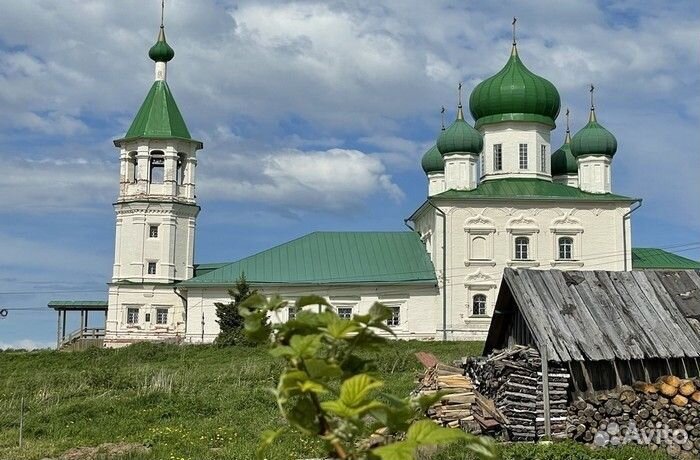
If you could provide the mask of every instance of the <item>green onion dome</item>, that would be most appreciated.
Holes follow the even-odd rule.
[[[454,153],[481,153],[483,146],[483,138],[481,134],[464,120],[462,106],[459,104],[457,117],[454,123],[440,134],[436,146],[442,156]]]
[[[575,158],[586,155],[603,155],[613,157],[617,150],[617,141],[614,135],[597,122],[595,111],[592,107],[590,114],[589,121],[587,125],[574,135],[571,141],[571,152]]]
[[[151,59],[156,62],[168,62],[174,58],[175,53],[173,49],[167,44],[165,37],[164,28],[165,27],[161,26],[157,41],[150,49],[148,54]]]
[[[512,49],[511,57],[501,71],[477,85],[471,94],[469,103],[471,113],[475,121],[476,129],[487,124],[509,121],[519,121],[543,123],[553,128],[560,109],[560,97],[556,88],[552,83],[528,70],[518,56],[515,44]]]
[[[421,165],[423,169],[426,174],[438,172],[444,172],[444,161],[436,145],[434,145],[423,156],[421,161]]]
[[[551,172],[552,176],[567,175],[574,175],[578,174],[578,165],[576,160],[571,151],[571,139],[570,132],[567,130],[564,144],[551,155]]]

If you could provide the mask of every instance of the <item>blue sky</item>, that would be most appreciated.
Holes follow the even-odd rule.
[[[582,128],[587,114],[587,85],[596,83],[599,121],[617,136],[619,149],[613,163],[613,192],[644,198],[644,205],[633,217],[634,246],[672,247],[682,255],[700,259],[700,218],[700,41],[700,4],[696,1],[521,1],[517,2],[367,1],[310,2],[168,0],[166,10],[166,34],[177,55],[169,66],[168,81],[193,136],[205,141],[198,168],[198,200],[202,207],[197,230],[197,262],[230,261],[314,230],[398,230],[426,195],[426,181],[418,162],[439,131],[441,104],[454,116],[457,83],[463,80],[467,96],[476,83],[500,70],[509,55],[511,17],[518,16],[519,53],[528,68],[554,82],[572,113],[572,130]],[[110,141],[123,135],[152,82],[153,65],[146,55],[157,34],[160,1],[37,0],[32,2],[0,1],[0,178],[0,307],[11,308],[8,318],[0,320],[0,346],[49,346],[55,339],[55,315],[45,308],[49,299],[105,299],[113,253],[114,214],[111,206],[118,186],[118,153]],[[561,144],[564,124],[561,116],[552,144]]]

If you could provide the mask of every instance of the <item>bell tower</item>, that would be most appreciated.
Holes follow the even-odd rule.
[[[184,300],[173,291],[173,283],[192,278],[194,269],[194,251],[196,218],[200,209],[196,203],[195,186],[196,154],[204,145],[192,138],[167,83],[167,66],[174,56],[174,51],[166,41],[162,19],[156,43],[149,50],[149,56],[155,63],[155,80],[124,137],[114,141],[120,157],[119,193],[114,206],[116,215],[115,253],[109,300],[106,344],[110,345],[165,336],[184,334]]]

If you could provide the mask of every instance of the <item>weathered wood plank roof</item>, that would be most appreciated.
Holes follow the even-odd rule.
[[[518,308],[540,349],[545,349],[550,360],[559,361],[700,357],[700,271],[645,271],[623,272],[590,271],[528,270],[505,269],[501,290],[507,289],[511,296],[499,295],[493,319],[486,343],[485,352],[506,345],[509,323],[515,308]]]

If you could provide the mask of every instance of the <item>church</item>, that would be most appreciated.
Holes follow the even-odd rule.
[[[197,156],[204,146],[192,138],[167,82],[167,65],[175,57],[162,24],[157,40],[147,55],[155,62],[155,80],[124,137],[113,141],[119,152],[119,193],[115,203],[116,221],[114,262],[107,303],[93,309],[106,309],[105,347],[117,347],[144,340],[186,343],[211,343],[219,333],[214,303],[229,301],[228,290],[243,273],[251,285],[267,295],[278,294],[290,301],[289,306],[275,321],[285,321],[295,316],[294,298],[311,293],[326,297],[341,318],[363,313],[377,300],[391,308],[393,315],[387,322],[399,339],[484,340],[489,327],[505,267],[545,270],[610,270],[700,268],[696,262],[655,248],[632,248],[631,214],[641,205],[641,199],[613,194],[612,169],[618,149],[616,137],[603,126],[604,111],[595,109],[592,86],[588,123],[572,136],[569,131],[567,110],[565,144],[553,150],[550,140],[562,105],[555,85],[530,71],[520,59],[515,39],[503,68],[477,85],[468,98],[468,111],[474,123],[465,116],[460,87],[456,119],[441,129],[434,145],[424,154],[421,164],[427,178],[426,199],[405,222],[414,231],[378,232],[315,232],[231,263],[195,263],[196,220],[200,210],[196,200]]]

